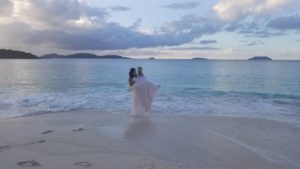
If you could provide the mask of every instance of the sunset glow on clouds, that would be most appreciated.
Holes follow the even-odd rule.
[[[269,55],[279,59],[300,59],[299,39],[300,23],[300,5],[298,0],[223,0],[201,1],[175,1],[171,0],[146,2],[134,0],[120,1],[112,0],[0,0],[0,48],[8,48],[29,51],[38,54],[88,52],[99,54],[122,54],[128,56],[140,58],[151,56],[163,58],[189,58],[197,56],[222,59],[242,59],[254,55]]]

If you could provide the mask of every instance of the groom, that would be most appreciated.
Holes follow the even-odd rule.
[[[146,77],[143,73],[143,68],[139,66],[137,69],[138,73],[137,74],[137,80],[138,84],[140,82],[142,82],[148,79]],[[160,86],[162,85],[157,85],[158,88],[162,87]]]
[[[142,67],[138,67],[138,77],[137,81],[139,82],[143,82],[142,81],[146,80],[146,77],[143,73],[143,68]]]

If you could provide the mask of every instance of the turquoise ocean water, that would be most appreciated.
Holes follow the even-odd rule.
[[[42,59],[38,60],[0,60],[0,118],[37,114],[76,111],[84,113],[90,111],[95,112],[130,113],[131,96],[127,89],[128,71],[130,67],[142,66],[147,77],[151,81],[162,86],[151,109],[153,113],[183,114],[192,115],[221,115],[272,118],[296,121],[300,122],[300,61],[207,61],[185,60],[135,60],[101,59]]]

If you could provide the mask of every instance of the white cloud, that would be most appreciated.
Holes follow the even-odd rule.
[[[231,21],[236,19],[242,15],[245,15],[243,14],[247,13],[247,8],[256,0],[243,0],[239,1],[233,0],[221,0],[220,2],[213,7],[213,9],[218,15],[222,20]]]
[[[11,0],[9,1],[13,8],[11,13],[7,13],[3,18],[10,18],[12,21],[23,22],[29,25],[35,29],[65,29],[66,26],[86,26],[88,22],[95,23],[99,23],[103,22],[106,15],[105,9],[97,8],[89,6],[86,1],[78,0]],[[74,25],[67,25],[72,24]]]
[[[108,21],[111,12],[127,10],[126,7],[116,5],[103,8],[89,5],[89,0],[0,0],[0,43],[4,48],[6,44],[15,44],[16,46],[26,44],[37,47],[37,46],[53,48],[64,50],[127,50],[134,48],[156,48],[169,47],[169,49],[185,44],[191,43],[193,40],[198,39],[204,35],[214,34],[224,30],[225,26],[230,26],[231,32],[259,37],[269,37],[281,34],[281,30],[292,29],[294,23],[298,23],[298,19],[292,22],[290,17],[275,21],[273,16],[262,22],[254,22],[252,23],[250,19],[242,20],[242,18],[251,14],[259,15],[271,11],[275,11],[293,0],[221,0],[214,6],[214,10],[222,20],[237,22],[223,22],[208,15],[204,16],[190,15],[186,15],[178,19],[172,16],[171,20],[165,23],[159,22],[154,28],[144,23],[148,21],[142,15],[130,26],[126,27],[114,22]],[[196,46],[193,48],[184,48],[190,52],[202,49],[209,49]],[[214,43],[217,41],[207,40],[198,43],[197,45]],[[285,21],[282,23],[289,23],[288,28],[282,26],[278,21]],[[267,24],[273,17],[273,21],[268,26]],[[275,28],[274,32],[270,32],[271,28]],[[225,50],[229,54],[231,50]],[[170,53],[163,53],[167,56]],[[127,14],[134,10],[129,10]],[[118,7],[114,9],[109,7]],[[257,18],[251,18],[255,21]],[[160,15],[156,13],[152,15]],[[156,23],[158,21],[152,20]]]
[[[188,32],[192,35],[190,36],[197,36],[205,34],[212,34],[220,30],[220,23],[219,23],[211,18],[200,16],[190,15],[186,15],[184,16],[178,20],[173,21],[165,24],[161,26],[160,30],[164,33],[170,33],[174,34]]]
[[[104,9],[89,6],[85,1],[77,0],[11,0],[14,8],[13,13],[6,16],[12,20],[8,23],[0,23],[0,32],[2,36],[0,40],[11,43],[21,44],[42,45],[47,44],[51,47],[72,50],[110,50],[136,48],[142,48],[164,46],[172,46],[190,42],[194,39],[200,37],[205,34],[211,34],[219,30],[219,26],[209,19],[202,17],[197,17],[193,15],[188,15],[178,20],[166,24],[162,27],[153,32],[144,29],[140,27],[141,21],[140,19],[131,26],[124,27],[117,23],[108,22],[105,17],[107,15]]]
[[[0,0],[0,17],[4,15],[10,14],[12,11],[13,3],[12,5],[11,1],[7,0]]]
[[[264,13],[262,12],[273,10],[284,6],[288,4],[289,2],[290,4],[290,0],[266,0],[263,2],[258,4],[253,10],[254,12],[259,13]]]
[[[69,25],[80,28],[89,28],[93,27],[93,21],[88,17],[84,16],[80,16],[80,18],[74,20],[70,20],[66,23],[69,23]]]
[[[282,8],[288,5],[294,4],[292,2],[297,1],[295,0],[220,0],[213,8],[214,12],[215,11],[219,18],[225,21],[234,21],[248,15],[258,15],[268,13]]]

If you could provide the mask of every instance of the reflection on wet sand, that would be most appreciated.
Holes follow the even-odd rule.
[[[149,118],[145,117],[133,117],[126,130],[125,131],[125,138],[128,139],[136,139],[142,136],[144,136],[148,134],[152,131],[153,131],[154,127]]]

